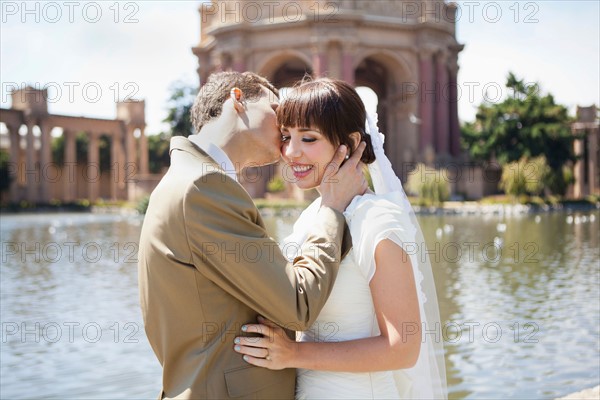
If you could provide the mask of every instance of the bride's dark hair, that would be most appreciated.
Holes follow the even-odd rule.
[[[366,147],[361,158],[362,163],[369,164],[375,161],[375,156],[370,136],[365,133],[366,110],[364,104],[354,88],[344,81],[325,78],[321,78],[311,81],[304,81],[294,88],[282,102],[277,111],[278,123],[280,127],[296,127],[317,128],[330,142],[336,146],[343,144],[352,149],[354,144],[349,135],[354,132],[360,132],[361,140],[366,142]]]

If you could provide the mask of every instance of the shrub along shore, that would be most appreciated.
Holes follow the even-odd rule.
[[[495,196],[476,201],[447,201],[443,203],[434,205],[422,201],[417,198],[408,197],[416,213],[426,215],[516,215],[536,213],[561,211],[568,212],[600,210],[600,196],[591,196],[582,200],[560,200],[556,198],[525,197],[515,198],[508,196]],[[27,203],[4,205],[0,206],[0,213],[5,214],[28,212],[90,212],[97,213],[144,214],[148,204],[148,198],[146,197],[136,203],[128,202],[99,202],[92,204],[86,201],[64,204],[53,203],[36,205]],[[256,205],[264,215],[273,216],[296,216],[311,203],[307,201],[299,201],[291,199],[262,199],[255,199]]]
[[[416,214],[428,215],[517,215],[559,211],[568,212],[600,210],[600,198],[591,198],[584,200],[558,200],[554,199],[544,200],[540,198],[532,198],[523,203],[511,202],[509,198],[496,197],[492,199],[488,198],[481,201],[449,201],[437,206],[420,204],[416,198],[409,198]],[[274,200],[258,199],[254,201],[264,215],[296,215],[310,203],[290,200]]]

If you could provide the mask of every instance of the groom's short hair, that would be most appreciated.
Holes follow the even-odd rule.
[[[279,97],[279,91],[265,78],[252,72],[218,72],[210,75],[204,85],[200,87],[199,91],[191,110],[191,120],[196,133],[200,132],[201,128],[212,119],[220,116],[222,111],[223,105],[230,95],[230,90],[235,87],[242,90],[245,101],[250,101],[257,100],[261,95],[261,87],[264,87],[271,91],[275,96]]]

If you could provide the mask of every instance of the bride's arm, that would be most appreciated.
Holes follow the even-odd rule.
[[[288,339],[283,330],[267,322],[266,325],[247,325],[247,332],[261,333],[265,336],[261,339],[253,338],[238,338],[240,343],[236,345],[235,350],[245,355],[245,360],[251,364],[272,369],[297,368],[320,370],[354,372],[363,372],[411,368],[417,361],[421,343],[421,325],[415,281],[410,259],[403,249],[389,239],[380,241],[375,251],[376,270],[370,284],[376,314],[381,334],[375,337],[339,342],[294,342]]]

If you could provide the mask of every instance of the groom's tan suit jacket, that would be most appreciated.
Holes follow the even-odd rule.
[[[295,371],[291,369],[276,371],[248,365],[234,349],[234,337],[242,335],[241,326],[246,323],[253,323],[260,314],[292,330],[306,329],[313,323],[328,297],[336,276],[342,254],[346,253],[351,242],[342,213],[322,206],[314,227],[302,249],[303,254],[289,264],[281,254],[277,243],[268,236],[262,219],[252,200],[240,184],[230,177],[202,150],[184,137],[171,138],[171,167],[151,195],[141,234],[139,253],[139,281],[141,305],[147,337],[163,369],[163,385],[161,397],[186,399],[215,398],[294,399]]]

